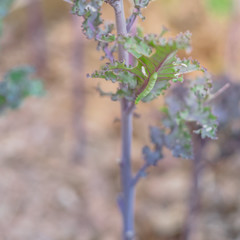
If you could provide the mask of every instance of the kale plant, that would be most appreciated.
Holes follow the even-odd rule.
[[[20,106],[21,102],[27,97],[32,95],[39,96],[44,93],[43,86],[41,80],[32,77],[35,71],[32,67],[24,65],[25,66],[20,66],[12,68],[8,72],[4,74],[3,78],[0,82],[0,114],[2,114],[5,110],[9,109],[14,109]],[[1,36],[4,17],[6,17],[14,1],[15,0],[1,0],[0,5],[0,34]]]
[[[123,240],[134,240],[136,235],[134,227],[134,206],[136,186],[140,179],[146,175],[146,171],[150,166],[155,165],[163,158],[162,150],[164,146],[170,149],[175,157],[193,158],[191,137],[192,133],[188,127],[188,123],[195,122],[197,127],[193,132],[204,138],[216,138],[217,121],[208,104],[210,99],[211,79],[206,70],[196,60],[188,59],[182,59],[177,56],[178,50],[191,50],[191,36],[189,32],[181,33],[174,38],[165,38],[166,29],[164,27],[160,35],[152,34],[145,35],[139,27],[134,35],[130,33],[138,18],[144,19],[141,12],[149,4],[151,0],[134,0],[134,7],[131,15],[126,20],[124,12],[124,0],[67,0],[72,6],[72,13],[82,17],[82,31],[88,39],[94,39],[97,43],[97,49],[103,51],[103,59],[107,60],[106,64],[89,76],[93,78],[102,78],[118,85],[115,92],[105,92],[98,87],[100,94],[104,96],[108,96],[114,101],[119,101],[121,105],[121,128],[122,150],[120,169],[122,191],[119,195],[118,202],[123,221]],[[184,80],[183,75],[195,71],[203,72],[196,81],[192,81],[189,87],[184,89],[183,102],[175,98],[166,98],[166,106],[161,110],[164,114],[161,125],[149,128],[153,149],[145,145],[142,150],[144,162],[142,167],[134,174],[132,170],[131,154],[132,136],[132,121],[133,113],[139,103],[149,102],[166,93],[172,85],[181,84]],[[101,16],[102,4],[109,4],[115,12],[115,24],[106,22]],[[129,62],[129,56],[134,57],[135,63]]]

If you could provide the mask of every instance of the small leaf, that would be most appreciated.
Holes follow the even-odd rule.
[[[120,39],[119,42],[123,44],[123,45],[128,51],[130,53],[137,58],[139,58],[143,55],[146,56],[150,56],[151,52],[152,52],[151,48],[142,38],[135,36],[131,37],[128,37],[122,38],[122,41],[120,37]]]
[[[101,35],[101,39],[97,39],[100,41],[109,42],[107,43],[115,41],[116,37],[115,39],[115,35],[109,34],[107,35]]]
[[[156,127],[150,127],[150,134],[151,140],[154,146],[154,150],[152,150],[147,146],[143,147],[142,152],[144,156],[144,160],[150,165],[156,165],[158,161],[162,159],[163,158],[162,149],[162,148],[164,144],[164,132],[158,128]]]
[[[152,151],[148,146],[144,146],[146,147],[143,147],[142,152],[144,156],[144,160],[150,165],[156,165],[156,164],[162,157],[161,152],[159,151]]]
[[[148,5],[151,0],[134,0],[135,7],[140,8],[144,8]]]
[[[175,125],[170,134],[166,135],[165,139],[165,143],[168,148],[171,149],[172,152],[174,157],[180,157],[190,159],[193,157],[192,147],[191,136],[188,128],[184,122],[182,122],[180,123]]]

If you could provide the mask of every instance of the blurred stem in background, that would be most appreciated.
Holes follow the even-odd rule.
[[[228,36],[226,45],[225,58],[225,64],[224,69],[225,73],[231,80],[235,80],[238,78],[239,60],[239,55],[238,55],[240,48],[240,43],[239,45],[240,37],[240,27],[239,29],[240,21],[240,0],[233,0],[233,8],[231,12],[230,18],[230,23],[227,37]]]
[[[231,0],[227,1],[208,1],[214,3],[216,8],[216,12],[220,13],[221,9],[228,12],[230,19],[229,30],[228,36],[225,47],[225,53],[224,74],[227,78],[228,81],[233,81],[238,79],[236,71],[238,68],[238,52],[235,48],[239,48],[240,32],[239,23],[240,25],[240,0],[233,0],[233,5]],[[184,229],[183,236],[183,240],[189,240],[194,239],[195,231],[197,227],[197,224],[200,207],[199,203],[201,198],[201,189],[199,184],[201,180],[205,168],[207,167],[204,160],[203,161],[204,155],[203,153],[206,141],[200,139],[196,137],[194,139],[195,151],[195,155],[193,163],[191,184],[192,182],[189,199],[189,207],[186,222]],[[225,90],[231,85],[225,82]],[[223,76],[218,76],[219,79],[223,78]],[[227,6],[230,8],[223,8]]]
[[[183,232],[183,236],[182,240],[193,240],[196,232],[196,230],[198,223],[198,217],[200,209],[201,189],[200,183],[204,170],[203,154],[202,150],[206,142],[207,141],[202,139],[197,136],[198,135],[193,135],[194,151],[194,158],[192,164],[191,181],[190,179],[191,184],[191,188],[189,196],[188,209],[188,211],[185,226]]]
[[[38,73],[44,73],[46,69],[46,55],[47,57],[46,50],[45,31],[43,21],[42,5],[40,0],[35,0],[31,2],[30,2],[27,7],[28,15],[28,28],[30,43],[31,41],[30,48],[30,58]]]
[[[72,69],[72,126],[74,138],[73,141],[73,147],[71,155],[72,161],[76,163],[82,161],[85,155],[85,147],[86,137],[84,120],[85,98],[85,85],[84,78],[80,77],[84,71],[84,48],[83,35],[81,29],[81,21],[78,16],[72,15],[73,36],[72,51],[72,63],[71,61]]]

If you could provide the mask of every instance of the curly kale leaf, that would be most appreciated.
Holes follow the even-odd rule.
[[[151,101],[164,92],[169,87],[171,82],[183,81],[183,74],[198,70],[203,70],[197,61],[193,61],[189,59],[179,59],[176,55],[177,51],[183,49],[188,49],[190,46],[190,33],[186,32],[185,34],[180,34],[174,39],[170,39],[168,40],[162,37],[162,34],[158,37],[154,35],[149,35],[144,38],[137,36],[122,37],[119,40],[126,50],[136,58],[137,62],[137,66],[127,66],[122,62],[115,62],[111,64],[106,64],[100,71],[96,71],[92,76],[94,78],[103,78],[107,80],[109,79],[115,82],[117,81],[122,83],[130,89],[129,94],[135,98],[145,89],[150,80],[151,76],[155,73],[157,73],[157,80],[150,93],[141,100],[145,102]],[[129,81],[138,83],[134,89],[132,83],[130,86]],[[121,76],[124,72],[126,77],[123,79]],[[126,98],[131,96],[122,96]]]
[[[101,8],[104,1],[102,0],[76,0],[73,2],[72,13],[77,15],[83,17],[82,29],[84,34],[85,34],[88,39],[94,39],[98,41],[98,45],[97,50],[102,49],[104,52],[106,57],[112,62],[113,60],[113,52],[116,50],[113,46],[110,50],[109,47],[109,43],[113,42],[115,41],[115,37],[116,36],[111,33],[115,25],[111,24],[104,23],[104,21],[101,17]],[[103,29],[100,25],[104,25]]]
[[[100,12],[103,1],[95,0],[88,1],[86,0],[75,0],[72,9],[72,13],[83,17],[84,19],[82,26],[84,34],[90,39],[95,37],[97,35],[99,31],[99,27],[103,22],[104,21],[100,18],[101,14]]]
[[[161,131],[162,133],[162,147],[164,146],[172,151],[173,156],[191,159],[193,158],[193,153],[191,135],[190,129],[188,125],[191,123],[195,123],[196,129],[192,131],[193,133],[200,134],[201,138],[207,138],[216,139],[216,133],[218,124],[217,119],[212,113],[211,107],[209,105],[209,101],[211,94],[211,82],[208,75],[203,78],[199,78],[191,84],[190,88],[188,89],[181,86],[177,86],[170,96],[167,97],[166,102],[166,106],[163,110],[164,116],[162,120],[163,126],[162,128],[154,127],[154,132],[150,130],[151,140],[156,132]],[[162,150],[158,153],[162,155]],[[155,141],[151,142],[155,145]]]

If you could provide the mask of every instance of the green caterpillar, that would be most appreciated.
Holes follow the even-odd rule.
[[[156,72],[154,73],[150,76],[149,81],[146,87],[137,97],[135,101],[135,104],[138,104],[141,99],[142,99],[150,93],[154,86],[156,82],[158,75],[158,73]]]

